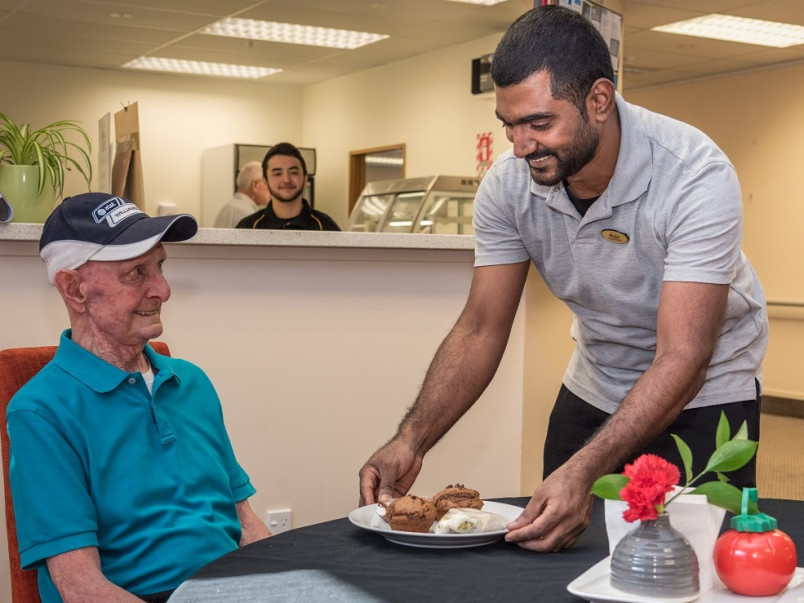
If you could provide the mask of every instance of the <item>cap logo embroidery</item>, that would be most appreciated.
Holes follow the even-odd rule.
[[[625,244],[630,240],[627,234],[614,230],[609,229],[601,230],[601,236],[606,240],[618,244]]]
[[[110,227],[114,227],[128,217],[139,213],[143,213],[137,206],[119,197],[112,197],[97,207],[92,213],[94,221],[99,224],[105,220]]]

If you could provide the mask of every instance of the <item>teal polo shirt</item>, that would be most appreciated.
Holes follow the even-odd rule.
[[[256,492],[235,458],[224,424],[220,400],[205,373],[189,362],[157,354],[149,345],[144,350],[156,374],[151,395],[139,373],[125,373],[72,342],[70,330],[63,332],[55,358],[14,396],[6,412],[11,443],[10,478],[23,568],[39,568],[39,586],[43,601],[61,601],[44,563],[48,557],[83,547],[98,547],[103,574],[111,581],[133,594],[148,594],[173,589],[200,567],[237,547],[241,533],[235,505]]]

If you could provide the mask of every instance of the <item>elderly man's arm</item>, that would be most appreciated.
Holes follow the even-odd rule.
[[[241,547],[251,543],[271,536],[272,534],[265,524],[256,514],[252,509],[247,499],[236,503],[236,509],[242,532],[241,539],[239,544]]]
[[[47,566],[52,579],[62,598],[65,603],[88,603],[113,601],[118,602],[142,602],[140,599],[109,581],[102,572],[98,550],[94,546],[72,550],[47,559]]]

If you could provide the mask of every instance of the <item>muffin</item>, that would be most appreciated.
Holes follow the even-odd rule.
[[[477,490],[464,487],[464,484],[449,485],[434,495],[432,501],[435,507],[437,513],[436,518],[441,519],[451,508],[462,508],[481,509],[483,506],[483,502],[480,498]]]
[[[422,533],[428,533],[436,518],[436,509],[431,501],[414,495],[407,495],[395,500],[387,506],[384,518],[393,530]]]

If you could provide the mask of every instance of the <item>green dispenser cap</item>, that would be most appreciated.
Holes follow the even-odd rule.
[[[778,523],[774,517],[762,513],[748,514],[749,500],[757,502],[757,492],[756,488],[743,488],[741,510],[741,514],[731,518],[730,525],[732,529],[741,532],[765,532],[777,529]]]

